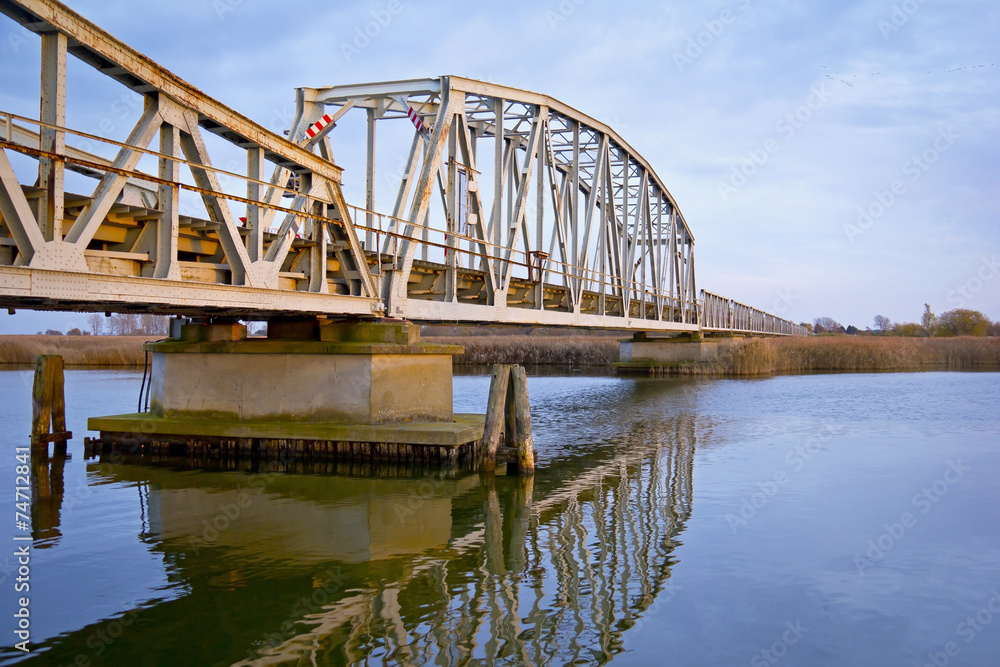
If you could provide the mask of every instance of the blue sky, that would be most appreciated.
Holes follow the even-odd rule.
[[[985,1],[807,2],[748,0],[692,3],[597,2],[593,0],[491,3],[382,1],[321,3],[214,0],[132,3],[115,0],[73,0],[69,6],[213,96],[277,132],[287,128],[296,86],[319,86],[454,74],[547,93],[610,125],[648,159],[677,200],[695,236],[699,286],[802,322],[824,315],[863,328],[879,313],[895,321],[918,321],[925,302],[936,312],[967,306],[1000,320],[1000,199],[998,189],[1000,142],[1000,5]],[[0,108],[37,116],[37,37],[24,41],[14,23],[0,17]],[[91,131],[107,118],[118,91],[79,63],[70,69],[70,124]],[[0,332],[31,332],[50,326],[66,328],[78,320],[67,314],[42,315],[0,313]],[[348,167],[344,190],[358,204],[364,175]],[[126,122],[110,133],[127,134]]]

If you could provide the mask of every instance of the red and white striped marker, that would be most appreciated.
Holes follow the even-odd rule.
[[[419,133],[426,134],[427,131],[423,122],[415,110],[411,106],[407,105],[407,115]]]
[[[320,136],[323,131],[327,129],[332,129],[330,126],[333,120],[329,114],[324,114],[321,118],[306,130],[306,134],[309,140],[313,141]]]

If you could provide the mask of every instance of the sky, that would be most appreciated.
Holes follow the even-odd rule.
[[[576,0],[492,3],[391,1],[320,3],[231,0],[166,1],[72,0],[68,6],[219,100],[273,130],[288,129],[297,85],[314,87],[453,74],[546,93],[611,126],[651,164],[678,203],[695,237],[698,286],[799,322],[824,316],[865,329],[877,314],[899,321],[918,321],[926,302],[935,313],[969,307],[1000,321],[1000,39],[1000,4],[987,1],[804,2],[752,0],[695,3]],[[37,116],[38,40],[0,16],[0,109]],[[116,86],[80,63],[69,66],[69,125],[124,136],[135,120],[119,121],[117,111],[129,105]],[[80,315],[0,312],[0,334],[83,325]],[[363,206],[363,172],[348,168],[343,181],[349,202]]]

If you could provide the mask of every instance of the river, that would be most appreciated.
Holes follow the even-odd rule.
[[[27,593],[17,593],[14,448],[28,443],[31,371],[0,371],[0,437],[5,453],[0,462],[8,518],[0,531],[0,612],[5,620],[0,664],[89,665],[457,664],[828,665],[994,665],[1000,647],[1000,373],[829,374],[744,380],[637,379],[571,374],[529,378],[539,470],[533,479],[399,472],[382,477],[188,469],[181,465],[136,465],[117,459],[83,460],[87,416],[134,412],[141,373],[71,370],[65,375],[71,460],[49,472],[51,493],[36,506]],[[454,378],[455,412],[484,412],[490,377],[470,374]],[[31,654],[14,650],[18,597],[30,596]]]

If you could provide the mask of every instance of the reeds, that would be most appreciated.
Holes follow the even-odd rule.
[[[508,335],[504,336],[458,337],[424,337],[426,342],[462,345],[465,350],[464,354],[454,356],[455,364],[468,365],[495,364],[599,366],[610,368],[612,363],[618,360],[619,346],[617,338],[601,336],[541,336]]]
[[[652,372],[675,375],[720,375],[741,376],[820,371],[884,371],[1000,369],[1000,338],[959,337],[953,338],[906,338],[902,337],[813,336],[784,338],[722,339],[715,359],[707,362],[689,362],[655,368]],[[458,365],[485,365],[497,363],[532,365],[611,367],[619,358],[618,338],[601,336],[552,336],[500,335],[475,337],[425,337],[424,341],[462,345],[466,352],[453,358]],[[60,354],[68,366],[141,367],[144,362],[142,344],[158,337],[140,336],[79,336],[9,335],[0,337],[0,365],[32,365],[37,354]]]
[[[671,364],[653,369],[655,373],[683,375],[725,375],[740,376],[819,371],[876,371],[1000,369],[1000,339],[963,337],[945,338],[862,337],[850,336],[814,337],[721,339],[717,356],[712,361]],[[618,339],[612,337],[548,336],[544,337],[512,335],[502,336],[424,338],[429,341],[462,345],[466,353],[454,357],[456,364],[469,365],[507,363],[609,367],[620,358]]]
[[[143,343],[161,338],[157,336],[77,336],[35,335],[0,335],[0,365],[33,365],[38,354],[56,354],[62,356],[66,366],[141,367],[144,362]]]
[[[714,360],[706,363],[684,364],[657,370],[662,373],[684,375],[760,375],[776,373],[851,371],[858,372],[922,370],[967,370],[1000,368],[1000,339],[964,337],[948,338],[921,338],[836,336],[832,337],[798,337],[723,341]]]

